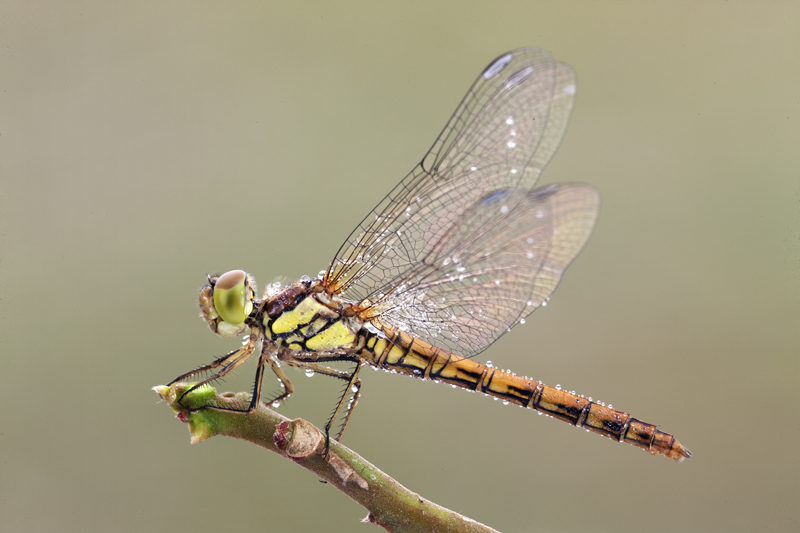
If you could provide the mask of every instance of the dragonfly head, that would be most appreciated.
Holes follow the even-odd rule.
[[[221,275],[208,277],[209,284],[201,289],[199,299],[202,317],[213,331],[223,337],[231,337],[241,335],[248,326],[244,323],[253,309],[253,300],[255,296],[255,284],[253,278],[241,270],[232,270]]]

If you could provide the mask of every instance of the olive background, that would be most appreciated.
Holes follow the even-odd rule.
[[[800,8],[797,2],[160,2],[0,2],[0,528],[4,531],[378,531],[360,521],[367,511],[290,462],[241,441],[219,437],[191,447],[186,428],[150,389],[235,347],[239,341],[215,338],[197,317],[197,293],[207,274],[242,267],[264,284],[318,274],[361,218],[421,159],[474,79],[492,59],[512,48],[538,45],[578,71],[578,96],[568,133],[541,182],[581,181],[599,188],[604,203],[595,233],[547,305],[477,358],[606,402],[677,436],[695,455],[681,465],[480,395],[382,372],[363,373],[363,395],[343,442],[418,494],[502,531],[787,531],[800,529],[800,419],[797,415],[800,339]],[[323,424],[340,386],[289,370],[298,391],[279,412]],[[252,367],[239,375],[246,388]],[[241,391],[236,380],[220,388]]]

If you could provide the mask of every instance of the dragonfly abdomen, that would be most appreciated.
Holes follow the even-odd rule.
[[[680,444],[673,435],[658,430],[656,426],[639,420],[626,413],[592,401],[584,397],[523,378],[498,371],[504,375],[494,377],[497,382],[511,381],[515,382],[524,381],[529,387],[533,384],[530,396],[524,406],[620,442],[625,442],[645,450],[654,455],[660,454],[676,460],[681,460],[691,457],[691,452]]]
[[[381,333],[371,333],[360,355],[374,366],[424,379],[436,380],[483,393],[542,413],[620,442],[625,442],[645,450],[654,455],[660,454],[676,460],[691,457],[691,453],[677,441],[673,435],[660,431],[655,426],[632,417],[627,413],[600,404],[581,396],[469,359],[458,356],[392,327],[382,326]]]

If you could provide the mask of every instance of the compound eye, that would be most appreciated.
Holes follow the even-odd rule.
[[[213,299],[215,308],[220,317],[226,322],[233,325],[242,325],[252,309],[252,305],[248,298],[247,275],[243,270],[234,270],[225,273],[219,277],[214,285],[213,294]]]

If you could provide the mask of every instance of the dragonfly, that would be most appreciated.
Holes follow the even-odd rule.
[[[563,138],[576,94],[575,70],[539,48],[523,48],[503,54],[481,72],[424,158],[354,229],[324,272],[284,286],[273,282],[258,300],[254,278],[240,269],[209,277],[199,296],[201,315],[213,332],[223,337],[245,336],[241,347],[174,379],[169,385],[200,377],[178,399],[230,373],[255,353],[258,357],[251,403],[225,409],[250,413],[259,405],[266,366],[282,384],[282,391],[265,403],[277,406],[295,391],[281,364],[340,380],[347,385],[325,427],[326,444],[336,417],[344,418],[336,439],[342,438],[361,393],[360,370],[365,366],[449,384],[493,396],[612,439],[680,461],[692,454],[672,435],[611,406],[477,361],[473,358],[547,302],[568,267],[588,242],[599,213],[599,193],[588,184],[566,183],[533,188]],[[326,365],[337,362],[353,363],[350,371]]]

